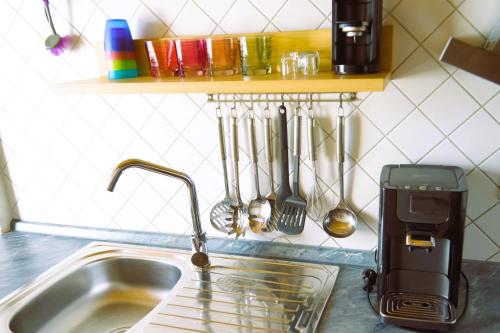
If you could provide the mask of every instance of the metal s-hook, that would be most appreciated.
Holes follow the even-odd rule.
[[[222,116],[221,107],[220,94],[217,95],[217,101],[216,114],[219,118],[220,117]]]
[[[299,115],[300,115],[301,109],[302,109],[301,104],[301,99],[300,94],[297,94],[297,101],[296,114]]]
[[[270,118],[270,106],[269,97],[267,93],[266,96],[266,104],[264,108],[264,114],[265,118]]]
[[[233,104],[231,108],[231,116],[233,117],[237,117],[237,113],[236,100],[236,95],[233,95]]]
[[[310,117],[314,117],[313,110],[313,93],[309,93],[309,101],[308,112]]]
[[[249,118],[253,118],[255,117],[254,112],[254,107],[253,96],[254,95],[250,94],[250,105],[248,109],[249,115],[248,113]]]
[[[281,93],[281,105],[284,106],[285,102],[284,97],[284,93]]]
[[[344,116],[343,101],[343,93],[340,93],[339,97],[339,101],[338,114],[340,116]]]

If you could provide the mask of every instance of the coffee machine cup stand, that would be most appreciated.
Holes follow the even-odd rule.
[[[469,283],[461,268],[465,214],[465,209],[467,202],[467,184],[463,170],[459,167],[423,165],[387,165],[382,168],[380,183],[379,241],[375,257],[377,271],[368,268],[363,271],[364,289],[375,314],[380,315],[383,323],[419,329],[445,331],[451,329],[460,319],[467,310]],[[457,315],[460,281],[462,275],[465,285],[465,300],[460,314]],[[369,294],[377,286],[377,306],[372,306]]]

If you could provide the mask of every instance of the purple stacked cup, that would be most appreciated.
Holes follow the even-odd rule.
[[[123,19],[108,19],[106,24],[104,45],[108,67],[108,79],[113,80],[127,78],[134,78],[138,76],[138,71],[135,56],[135,51],[134,44],[127,21]]]

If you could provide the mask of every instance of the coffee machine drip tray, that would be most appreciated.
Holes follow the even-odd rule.
[[[422,294],[406,293],[388,292],[382,296],[380,306],[380,312],[383,322],[403,326],[410,326],[415,327],[415,323],[420,322],[419,327],[423,329],[438,330],[448,330],[456,321],[456,314],[454,305],[445,298],[439,296]]]

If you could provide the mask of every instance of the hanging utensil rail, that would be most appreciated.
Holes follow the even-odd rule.
[[[207,102],[218,102],[217,95],[221,95],[220,102],[225,103],[233,103],[233,96],[241,96],[238,98],[238,102],[243,103],[286,103],[292,103],[298,100],[295,98],[282,98],[281,95],[285,95],[289,96],[298,94],[292,94],[289,93],[285,94],[221,94],[208,94]],[[343,92],[339,94],[339,98],[316,98],[308,99],[309,102],[315,103],[336,102],[340,102],[340,98],[340,94],[342,94],[342,102],[353,102],[358,100],[356,92]],[[250,96],[259,96],[259,98],[248,98],[246,97],[252,95]],[[274,97],[269,98],[265,98],[267,95],[273,95]],[[260,96],[264,96],[265,97],[261,99]],[[315,95],[321,95],[319,94],[312,94]]]

